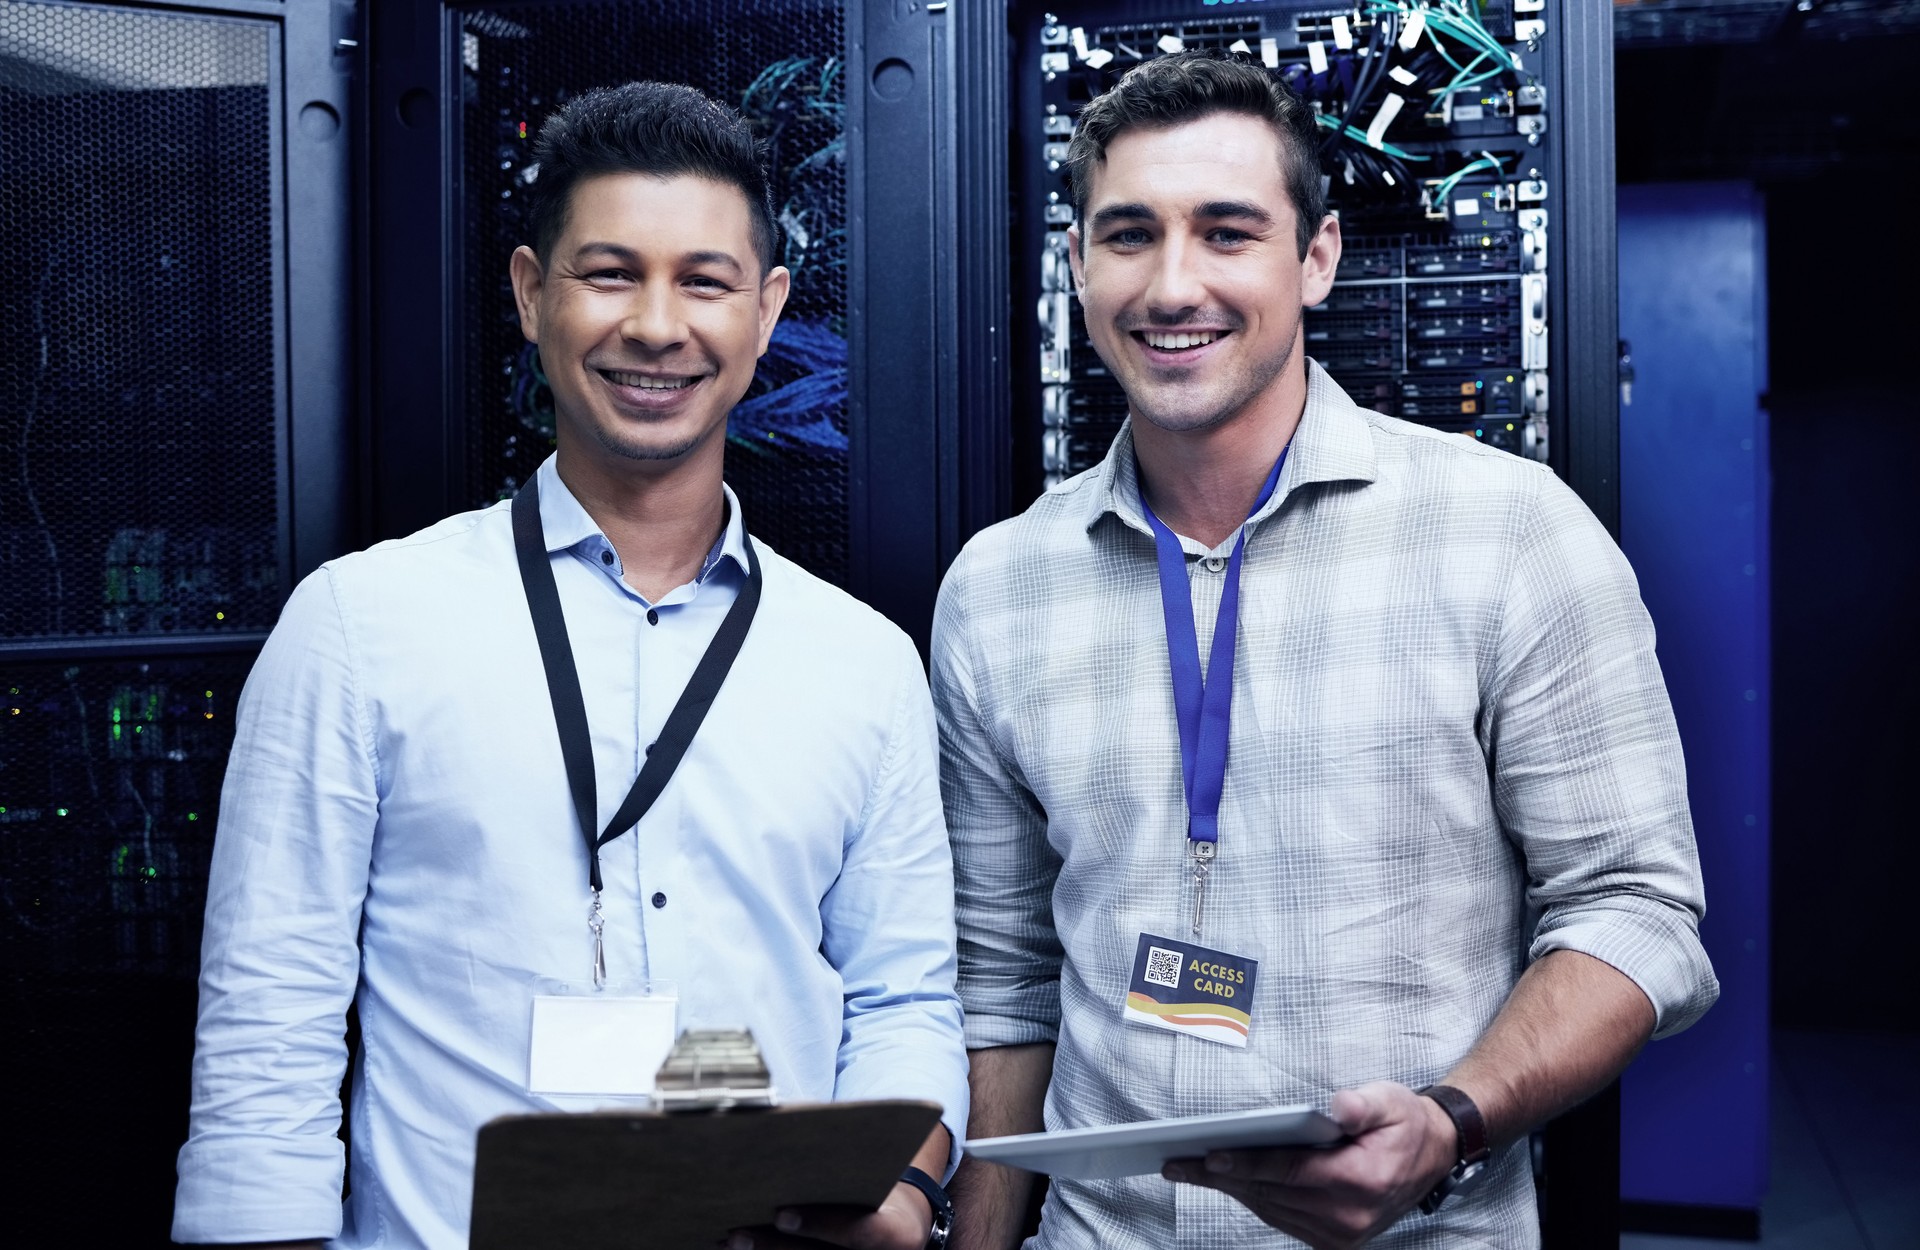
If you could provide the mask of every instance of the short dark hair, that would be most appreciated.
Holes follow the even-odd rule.
[[[1289,86],[1250,61],[1214,50],[1193,50],[1152,59],[1130,69],[1117,84],[1087,104],[1080,112],[1066,155],[1076,218],[1083,224],[1094,166],[1104,163],[1107,147],[1120,135],[1132,129],[1170,127],[1221,112],[1244,113],[1266,120],[1276,131],[1285,180],[1297,217],[1296,233],[1300,256],[1304,258],[1328,210],[1317,152],[1320,140],[1312,108]]]
[[[620,86],[592,89],[574,97],[549,116],[538,132],[533,153],[538,169],[531,185],[529,215],[535,250],[544,262],[565,227],[573,188],[581,179],[610,174],[638,173],[662,177],[693,175],[732,185],[740,189],[750,209],[753,245],[764,273],[774,266],[780,245],[763,145],[756,140],[745,120],[734,110],[688,86],[653,82],[632,82]]]

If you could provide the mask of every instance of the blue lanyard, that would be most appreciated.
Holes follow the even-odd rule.
[[[1141,504],[1156,541],[1159,577],[1182,758],[1183,787],[1188,811],[1188,834],[1195,863],[1196,889],[1194,931],[1199,931],[1207,862],[1212,859],[1219,836],[1219,816],[1227,761],[1236,642],[1240,567],[1246,538],[1244,524],[1229,559],[1205,677],[1201,672],[1190,585],[1184,552],[1178,539],[1153,511],[1141,489]],[[1276,489],[1287,454],[1284,449],[1268,476],[1248,517],[1265,506]]]

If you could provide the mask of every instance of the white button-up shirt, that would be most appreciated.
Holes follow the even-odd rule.
[[[571,804],[547,687],[515,560],[508,505],[500,504],[327,564],[297,588],[247,682],[222,804],[208,899],[190,1139],[180,1154],[174,1237],[191,1242],[337,1237],[339,1247],[464,1247],[476,1128],[491,1117],[547,1108],[525,1089],[535,979],[586,980],[591,957],[586,853]],[[956,1142],[964,1136],[966,1069],[953,977],[952,879],[938,788],[933,717],[920,662],[908,638],[878,614],[759,544],[764,596],[740,656],[673,780],[640,824],[602,849],[609,976],[676,982],[682,1027],[751,1027],[783,1099],[902,1097],[939,1101]],[[614,812],[745,578],[744,520],[729,491],[730,525],[699,578],[650,604],[621,581],[618,557],[548,461],[540,470],[541,516],[591,725],[601,829]],[[338,1091],[346,1058],[341,1015],[356,1000],[363,1037],[351,1106],[352,1186],[342,1222]]]

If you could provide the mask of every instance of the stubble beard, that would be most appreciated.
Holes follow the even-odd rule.
[[[632,461],[653,462],[676,460],[686,457],[703,443],[712,431],[704,431],[674,443],[663,444],[625,440],[616,433],[595,424],[594,431],[596,440],[604,450],[619,458]]]
[[[1272,385],[1285,371],[1292,361],[1303,315],[1303,309],[1295,314],[1293,324],[1283,337],[1284,347],[1275,357],[1252,363],[1238,379],[1227,379],[1227,394],[1197,413],[1190,410],[1158,406],[1152,401],[1155,391],[1186,388],[1177,383],[1164,387],[1143,387],[1141,395],[1127,394],[1129,410],[1135,417],[1169,433],[1180,434],[1209,430],[1227,422]]]

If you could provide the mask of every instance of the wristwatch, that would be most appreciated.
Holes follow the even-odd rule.
[[[899,1180],[918,1189],[926,1198],[933,1211],[933,1219],[926,1247],[930,1250],[943,1250],[951,1236],[954,1220],[954,1207],[944,1188],[931,1176],[919,1168],[908,1166]]]
[[[1436,1213],[1451,1195],[1465,1186],[1484,1170],[1491,1156],[1484,1120],[1478,1107],[1468,1095],[1456,1088],[1442,1084],[1434,1084],[1416,1092],[1435,1101],[1453,1122],[1456,1132],[1456,1163],[1419,1205],[1421,1211],[1428,1214]]]

